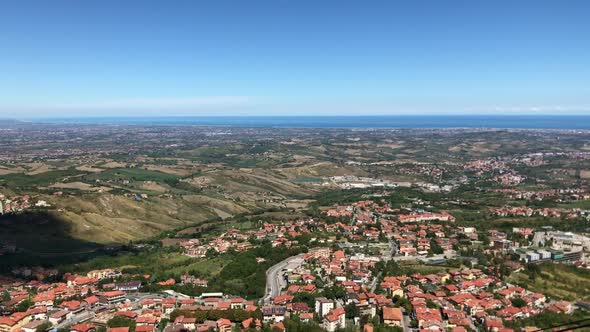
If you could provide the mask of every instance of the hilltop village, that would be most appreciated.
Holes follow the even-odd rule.
[[[0,320],[0,330],[4,332],[37,331],[41,327],[75,332],[106,331],[216,331],[285,330],[293,321],[332,332],[343,329],[369,331],[384,329],[404,331],[514,331],[514,321],[549,313],[572,315],[586,307],[584,303],[553,299],[542,292],[527,289],[510,282],[509,274],[525,270],[534,271],[533,265],[545,262],[586,266],[584,251],[589,249],[590,238],[549,229],[515,228],[508,232],[491,229],[485,231],[456,225],[454,216],[445,211],[430,212],[419,209],[392,208],[382,201],[363,200],[347,205],[337,205],[323,211],[317,220],[312,217],[278,223],[262,222],[259,228],[243,230],[232,228],[209,240],[194,238],[180,239],[181,254],[198,258],[223,254],[229,251],[245,252],[267,241],[270,247],[301,248],[301,253],[287,258],[267,271],[265,296],[260,299],[246,299],[238,295],[208,289],[208,280],[190,274],[159,280],[147,275],[129,275],[115,269],[90,270],[85,274],[60,274],[55,270],[13,270],[14,275],[36,278],[29,281],[13,278],[1,279],[4,314]],[[177,285],[191,285],[200,291],[192,297],[175,290]],[[473,247],[480,248],[480,253],[474,256]],[[259,256],[257,263],[266,260]]]

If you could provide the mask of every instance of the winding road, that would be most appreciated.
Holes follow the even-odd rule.
[[[261,304],[266,305],[270,304],[273,298],[280,295],[282,289],[286,287],[287,283],[285,280],[285,272],[288,270],[292,270],[300,266],[304,263],[304,254],[300,254],[288,258],[270,267],[266,272],[266,287],[264,297],[260,300]],[[427,262],[432,259],[440,259],[455,258],[455,253],[442,254],[431,257],[401,256],[396,256],[398,248],[394,241],[389,241],[390,248],[383,258],[384,261],[393,260],[397,261],[406,260],[419,260],[425,262]],[[370,290],[374,293],[377,283],[381,276],[381,272],[373,280],[369,286]]]
[[[266,272],[266,286],[265,295],[260,301],[264,304],[270,304],[272,299],[273,298],[279,295],[282,288],[286,287],[286,282],[284,278],[284,274],[285,270],[295,268],[303,264],[304,260],[304,254],[300,254],[295,256],[290,257],[276,264],[269,268]]]

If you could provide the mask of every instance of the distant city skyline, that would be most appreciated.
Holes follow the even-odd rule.
[[[173,1],[31,1],[26,0],[2,3],[0,13],[0,118],[96,117],[100,116],[355,115],[567,114],[590,115],[590,11],[590,3],[586,1],[426,1],[399,2],[395,1]]]

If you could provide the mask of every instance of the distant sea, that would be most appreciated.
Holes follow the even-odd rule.
[[[556,129],[590,129],[590,115],[568,115],[564,116],[542,115],[489,115],[459,116],[441,115],[429,116],[425,115],[415,116],[406,116],[197,116],[175,117],[106,117],[84,118],[52,118],[36,119],[32,122],[52,123],[81,124],[136,125],[184,125],[207,126],[251,127],[312,128],[467,128]]]

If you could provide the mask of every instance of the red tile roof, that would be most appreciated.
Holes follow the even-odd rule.
[[[385,320],[389,320],[400,321],[403,319],[403,315],[401,310],[400,308],[390,307],[383,307],[383,319]]]

